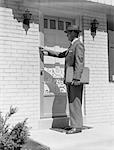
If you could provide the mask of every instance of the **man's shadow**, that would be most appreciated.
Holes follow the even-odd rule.
[[[53,76],[48,73],[49,72],[44,71],[44,79],[45,83],[48,87],[49,88],[49,92],[54,94],[54,98],[52,108],[52,117],[53,119],[52,128],[63,128],[67,126],[68,126],[69,122],[68,117],[66,112],[67,108],[67,97],[66,93],[62,93],[61,94],[60,89],[56,83],[56,79],[54,78],[53,77]]]

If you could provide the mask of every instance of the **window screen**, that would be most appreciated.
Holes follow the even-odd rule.
[[[64,30],[64,22],[62,21],[58,21],[58,30]]]
[[[70,24],[71,26],[71,22],[66,22],[66,30]]]
[[[50,29],[56,29],[56,20],[50,20]]]
[[[44,28],[48,28],[48,19],[44,19]]]

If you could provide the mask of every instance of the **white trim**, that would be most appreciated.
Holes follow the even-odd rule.
[[[103,4],[110,5],[114,6],[114,4],[113,0],[86,0],[88,1],[95,2]]]

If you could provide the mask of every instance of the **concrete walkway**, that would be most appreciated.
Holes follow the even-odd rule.
[[[104,124],[106,125],[96,125],[92,126],[92,125],[90,126],[94,128],[84,130],[80,133],[69,135],[67,135],[67,134],[55,131],[49,129],[47,130],[37,131],[39,132],[35,134],[32,136],[32,140],[33,139],[39,143],[40,143],[50,148],[50,150],[114,150],[114,125],[108,125]]]

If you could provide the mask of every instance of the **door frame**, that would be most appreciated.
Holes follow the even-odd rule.
[[[40,126],[39,124],[40,128],[45,128],[45,126],[49,128],[51,127],[53,120],[53,118],[49,117],[51,118],[47,118],[44,116],[43,107],[43,103],[44,93],[43,95],[44,91],[42,82],[44,81],[44,74],[41,76],[40,74],[40,91],[41,89],[40,96]],[[39,21],[40,29],[39,27],[40,35],[40,46],[44,46],[44,20],[45,16],[41,11],[39,17]],[[71,18],[75,20],[75,24],[78,24],[80,27],[82,31],[82,16],[80,16],[78,15],[76,19],[76,16],[72,17]],[[83,117],[86,113],[85,112],[86,107],[85,109],[86,105],[85,107],[85,100],[84,96],[85,98],[84,93],[86,92],[83,92],[83,100],[84,98],[83,103],[83,107],[82,105],[83,109],[82,107],[83,111]],[[40,60],[40,72],[41,74],[44,69],[44,66],[42,62]],[[82,43],[84,39],[83,31],[81,37]],[[68,120],[65,120],[65,123],[68,123]],[[58,122],[60,121],[59,119]],[[63,16],[62,18],[64,18]]]

